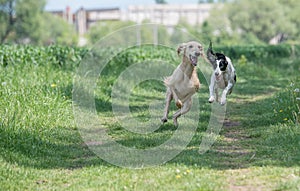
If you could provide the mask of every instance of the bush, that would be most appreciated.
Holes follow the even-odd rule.
[[[297,78],[295,81],[291,82],[289,86],[283,91],[279,93],[276,97],[274,103],[273,101],[274,115],[275,119],[279,121],[280,122],[289,121],[299,125],[300,121],[300,82],[299,84],[300,78]]]
[[[83,48],[72,47],[62,46],[56,46],[58,45],[53,46],[37,47],[30,45],[0,45],[0,65],[4,66],[13,65],[20,65],[29,64],[42,65],[49,64],[60,67],[67,68],[73,67],[78,65],[80,61],[89,49]]]
[[[283,44],[281,45],[259,45],[239,46],[215,46],[215,51],[218,52],[222,52],[224,53],[233,59],[238,59],[243,55],[249,60],[253,60],[271,58],[284,58],[292,56],[300,56],[300,45],[293,45]]]

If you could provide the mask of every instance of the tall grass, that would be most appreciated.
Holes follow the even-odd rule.
[[[49,47],[13,46],[0,46],[0,172],[1,190],[63,189],[72,190],[80,189],[95,190],[100,189],[131,190],[172,190],[228,190],[228,185],[235,181],[242,186],[246,183],[257,185],[263,182],[267,189],[291,190],[299,188],[299,139],[300,135],[299,116],[299,60],[291,57],[271,59],[261,59],[238,55],[233,61],[237,69],[238,81],[232,94],[228,98],[227,121],[238,122],[236,126],[225,126],[212,149],[204,155],[199,155],[198,151],[202,136],[206,129],[210,114],[210,106],[208,102],[208,88],[203,76],[199,73],[203,86],[197,95],[200,105],[200,118],[195,136],[184,151],[166,164],[155,168],[138,170],[122,169],[108,164],[89,151],[79,134],[75,124],[72,108],[72,89],[75,70],[89,49],[53,46]],[[156,146],[168,139],[176,129],[170,122],[149,135],[139,135],[125,130],[115,119],[111,110],[111,87],[121,72],[129,65],[149,59],[164,59],[176,65],[178,60],[175,50],[145,48],[133,48],[116,56],[106,67],[97,82],[95,93],[96,108],[111,136],[115,138],[119,143],[129,147],[146,148]],[[132,114],[141,121],[147,121],[149,117],[148,103],[164,95],[165,88],[160,81],[145,81],[135,87],[129,101]],[[293,175],[291,183],[287,181],[289,174]],[[171,109],[176,110],[174,103]]]

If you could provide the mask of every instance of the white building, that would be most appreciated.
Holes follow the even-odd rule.
[[[96,9],[88,9],[80,8],[79,10],[75,12],[75,22],[76,28],[79,34],[81,35],[85,34],[92,25],[99,21],[114,20],[121,20],[121,12],[119,8]]]
[[[159,4],[144,6],[146,5],[130,6],[128,8],[128,12],[123,15],[123,19],[133,21],[137,23],[140,23],[145,20],[148,20],[153,23],[161,24],[169,26],[173,26],[177,25],[180,19],[185,19],[188,23],[192,25],[201,24],[209,15],[210,10],[214,4],[204,3],[206,4]]]
[[[162,24],[171,27],[177,25],[179,20],[182,19],[186,20],[189,24],[193,25],[200,24],[209,16],[209,12],[215,4],[207,3],[200,4],[163,4],[145,5],[129,6],[127,10],[123,11],[121,9],[117,8],[84,9],[83,7],[78,10],[72,15],[70,8],[67,8],[65,12],[63,11],[52,11],[51,13],[55,14],[64,18],[70,23],[74,24],[79,34],[81,35],[85,34],[92,25],[99,21],[112,20],[116,20],[133,21],[137,23],[141,23],[142,21],[147,20],[152,23]]]

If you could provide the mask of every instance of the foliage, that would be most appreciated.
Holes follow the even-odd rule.
[[[285,52],[279,57],[265,59],[237,56],[233,59],[238,75],[238,80],[234,90],[228,99],[226,119],[224,126],[215,143],[208,152],[202,155],[198,153],[200,143],[209,121],[211,104],[207,103],[208,95],[207,83],[203,80],[201,89],[197,94],[200,104],[200,115],[198,129],[189,145],[178,156],[164,164],[153,168],[137,169],[120,168],[109,164],[90,151],[80,136],[76,127],[72,110],[72,86],[76,66],[89,50],[82,48],[55,46],[45,47],[0,45],[0,171],[2,183],[0,190],[96,190],[100,188],[105,190],[224,190],[249,188],[256,190],[299,190],[300,171],[299,164],[300,159],[299,146],[300,129],[298,125],[278,117],[274,117],[274,104],[280,98],[290,100],[291,92],[298,94],[299,82],[298,72],[300,68],[298,56],[292,57]],[[144,46],[131,48],[115,56],[103,71],[104,78],[98,79],[95,94],[95,101],[101,124],[117,142],[129,147],[142,148],[151,147],[167,140],[177,130],[171,122],[164,124],[156,132],[141,135],[128,131],[121,126],[112,113],[109,86],[127,66],[149,59],[154,60],[161,59],[177,65],[178,58],[173,50],[161,47],[155,48]],[[146,118],[149,105],[144,104],[165,96],[165,87],[160,83],[150,81],[136,85],[130,98],[131,109],[137,118],[142,121]],[[289,116],[288,110],[284,108],[282,113]],[[286,90],[293,78],[294,85]],[[277,107],[289,107],[292,102]],[[266,46],[263,51],[273,49]],[[200,71],[204,65],[199,65]],[[157,111],[158,116],[163,111]],[[67,71],[64,67],[70,67]]]
[[[91,44],[94,44],[110,35],[111,43],[123,44],[127,44],[129,41],[133,44],[157,43],[161,44],[165,44],[169,42],[168,34],[164,26],[159,25],[155,25],[151,24],[148,20],[144,20],[140,25],[136,25],[136,23],[129,21],[100,21],[94,26],[90,29],[87,35]],[[117,31],[122,28],[122,31]],[[157,39],[154,38],[157,37]]]
[[[55,43],[56,44],[68,45],[72,45],[77,44],[77,35],[74,28],[66,22],[59,18],[50,14],[44,12],[44,8],[46,1],[44,0],[0,0],[0,39],[1,43],[33,44],[40,45]]]
[[[300,123],[300,81],[299,76],[298,78],[291,82],[289,86],[283,91],[278,94],[275,99],[273,104],[274,110],[274,116],[277,120],[288,121],[299,125]]]
[[[158,4],[167,4],[166,0],[156,0],[154,1]]]
[[[40,37],[43,33],[40,29],[42,22],[42,11],[45,4],[45,0],[30,0],[26,1],[22,0],[1,0],[0,4],[1,10],[0,14],[1,22],[1,39],[0,37],[1,42],[8,42],[12,40],[15,40],[22,43],[28,42],[36,43],[40,43]]]
[[[295,33],[295,27],[293,23],[287,18],[286,14],[287,12],[286,7],[281,4],[276,0],[273,0],[272,3],[263,0],[259,0],[254,3],[252,1],[244,0],[240,0],[234,2],[229,8],[228,13],[228,17],[234,30],[239,29],[246,33],[252,33],[256,36],[261,40],[265,42],[269,42],[271,38],[281,33],[283,33],[289,36],[293,36]]]
[[[282,45],[275,45],[277,46],[271,45],[263,45],[233,46],[215,46],[216,51],[222,52],[234,59],[239,59],[242,54],[246,59],[251,60],[257,60],[272,58],[287,58],[287,57],[299,55],[300,51],[300,46],[298,45],[280,44]]]
[[[125,22],[121,21],[101,21],[89,29],[87,36],[88,34],[89,41],[91,44],[95,44],[96,43],[101,39],[105,38],[106,36],[111,34],[114,33],[113,38],[114,38],[113,41],[118,42],[121,44],[126,42],[127,41],[136,41],[136,35],[132,35],[131,31],[128,32],[128,34],[124,34],[125,32],[121,34],[117,31],[122,28],[128,27],[135,24],[134,22],[128,21]],[[123,38],[126,37],[128,38]]]
[[[260,42],[268,43],[274,37],[278,35],[282,36],[279,41],[292,40],[294,41],[299,38],[299,21],[296,19],[299,14],[296,7],[300,6],[297,2],[292,0],[288,2],[278,0],[266,1],[260,0],[255,2],[248,0],[235,0],[225,4],[216,6],[210,12],[210,16],[207,20],[208,24],[213,28],[214,35],[210,38],[219,38],[226,41],[226,40],[232,43],[262,43]]]
[[[46,65],[50,64],[56,67],[60,67],[64,69],[69,68],[73,68],[77,66],[85,54],[89,50],[82,48],[72,47],[60,46],[54,45],[56,46],[35,47],[31,45],[24,46],[22,45],[17,45],[13,46],[9,45],[0,45],[0,66],[16,66],[25,65],[29,63],[37,65]]]
[[[49,13],[44,13],[43,16],[43,23],[42,27],[43,29],[43,33],[40,37],[42,40],[42,44],[50,44],[69,45],[77,45],[78,40],[78,36],[76,31],[74,27],[61,18],[56,16]]]

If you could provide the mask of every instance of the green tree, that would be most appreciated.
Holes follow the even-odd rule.
[[[158,4],[166,4],[168,3],[164,0],[156,0],[154,1]]]
[[[94,44],[98,42],[99,40],[104,38],[108,35],[111,35],[111,43],[120,43],[120,44],[128,42],[136,42],[137,40],[137,32],[135,31],[131,31],[129,27],[128,29],[123,31],[123,33],[118,32],[116,32],[122,28],[130,26],[135,24],[134,22],[128,21],[101,21],[92,27],[91,27],[87,35],[89,42],[90,43]]]
[[[44,33],[41,29],[43,18],[42,20],[43,11],[45,4],[45,0],[0,0],[0,39],[1,43],[5,42],[14,41],[23,43],[27,42],[40,43],[40,36]]]
[[[221,5],[215,6],[210,12],[210,17],[206,20],[207,24],[202,26],[202,30],[211,30],[211,38],[217,41],[221,41],[226,44],[256,43],[269,43],[271,39],[277,36],[281,36],[288,39],[294,39],[294,41],[299,40],[300,30],[300,23],[299,19],[300,15],[299,11],[300,5],[299,1],[293,0],[269,0],[271,1],[257,0],[254,2],[250,0],[233,0]]]
[[[287,36],[292,36],[296,33],[296,28],[295,24],[291,22],[287,15],[288,11],[289,10],[287,6],[283,6],[278,0],[272,0],[268,1],[262,0],[256,0],[255,3],[250,0],[235,0],[233,3],[227,4],[227,12],[229,20],[230,20],[231,28],[236,31],[239,30],[241,34],[252,34],[262,41],[267,43],[275,36],[279,34],[283,34]]]
[[[191,40],[191,36],[195,35],[195,27],[191,26],[187,21],[185,18],[181,18],[178,23],[174,29],[174,30],[170,38],[170,41],[173,43],[183,42]]]
[[[294,36],[290,36],[287,38],[291,41],[295,42],[299,42],[300,38],[300,19],[299,21],[300,15],[300,1],[298,0],[279,0],[282,6],[288,7],[284,10],[286,10],[286,14],[285,14],[288,20],[292,22],[297,30],[296,29],[295,34]]]
[[[152,24],[152,22],[151,21],[146,19],[142,21],[142,25],[140,25],[141,41],[143,43],[154,43],[167,44],[169,41],[169,35],[166,29],[167,28],[162,25],[158,25]]]
[[[39,37],[42,42],[42,44],[48,44],[52,43],[64,45],[76,45],[78,42],[78,35],[73,25],[70,24],[63,19],[57,16],[53,15],[49,13],[44,13],[43,18],[43,23],[42,28],[43,34]]]

